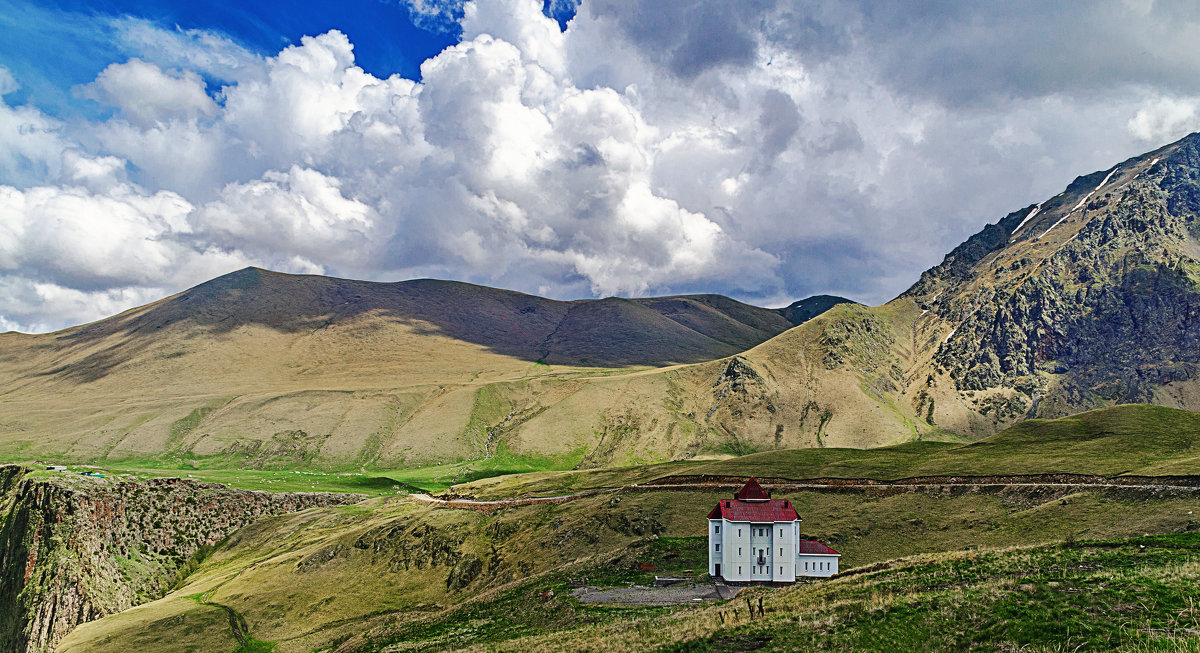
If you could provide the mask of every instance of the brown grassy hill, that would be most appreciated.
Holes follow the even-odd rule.
[[[459,282],[424,279],[394,283],[378,283],[317,276],[284,274],[246,267],[146,307],[58,334],[56,345],[88,344],[119,333],[129,337],[129,341],[69,370],[57,370],[90,379],[98,377],[123,360],[161,329],[186,325],[209,336],[224,335],[246,326],[261,326],[285,333],[310,333],[365,316],[420,327],[432,333],[483,346],[496,353],[525,360],[608,367],[696,362],[737,353],[793,326],[779,311],[750,306],[724,297],[708,295],[641,299],[609,299],[566,302]]]
[[[533,440],[552,439],[570,451],[587,451],[599,410],[622,402],[617,378],[596,395],[576,392],[584,379],[603,380],[649,367],[708,360],[737,353],[793,326],[778,310],[758,308],[715,295],[563,302],[463,283],[431,280],[381,283],[281,274],[248,267],[179,294],[95,323],[46,335],[0,334],[0,451],[11,458],[62,456],[72,459],[150,458],[171,463],[225,456],[230,464],[404,465],[492,456],[500,443],[492,432],[503,423],[507,428],[565,399],[565,416]],[[573,413],[579,394],[585,419]]]

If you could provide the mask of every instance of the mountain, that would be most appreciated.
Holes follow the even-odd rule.
[[[87,459],[161,458],[188,459],[232,453],[259,461],[370,463],[385,455],[391,460],[442,461],[468,458],[490,447],[485,433],[512,410],[507,394],[523,394],[529,382],[623,375],[640,368],[706,361],[736,354],[794,326],[784,310],[758,308],[718,295],[559,301],[464,283],[430,280],[380,283],[284,274],[248,267],[167,298],[98,322],[46,335],[0,334],[0,450]]]
[[[707,360],[740,352],[793,326],[779,311],[757,308],[715,294],[644,299],[612,298],[566,302],[464,283],[426,279],[393,283],[379,283],[277,273],[255,268],[248,268],[223,276],[146,307],[59,334],[59,343],[95,343],[120,334],[127,340],[91,360],[96,364],[75,365],[70,373],[91,381],[132,358],[130,349],[142,347],[162,329],[219,337],[246,327],[265,327],[284,334],[309,334],[367,320],[415,326],[423,332],[483,346],[491,352],[528,361],[591,366],[659,365]]]
[[[926,274],[900,298],[928,310],[924,320],[950,330],[933,351],[933,364],[947,382],[978,414],[986,416],[988,406],[1001,421],[1028,416],[1057,416],[1114,403],[1152,403],[1196,409],[1200,355],[1200,184],[1200,135],[1193,134],[1174,144],[1075,180],[1061,195],[1014,213],[972,237]]]
[[[898,298],[879,308],[841,306],[746,353],[747,375],[775,367],[774,382],[762,381],[758,396],[742,399],[736,409],[747,415],[755,402],[788,403],[809,402],[828,412],[827,431],[843,443],[848,435],[872,428],[886,442],[908,430],[917,438],[938,428],[970,436],[983,436],[1025,418],[1061,416],[1118,403],[1149,403],[1200,410],[1200,241],[1200,135],[1193,134],[1178,142],[1077,179],[1061,193],[1038,204],[1024,207],[989,225],[957,247]],[[806,372],[778,371],[781,362],[804,359]],[[744,429],[745,420],[732,420],[730,430]],[[795,391],[801,385],[813,388],[808,393]]]
[[[815,317],[840,304],[853,302],[845,298],[829,295],[818,295],[799,300],[779,310],[793,325],[799,325]]]
[[[698,450],[717,447],[735,454],[790,447],[867,447],[921,439],[977,439],[1031,417],[1053,418],[1120,403],[1145,403],[1200,410],[1200,147],[1200,135],[1195,135],[1075,180],[1061,193],[1038,204],[1020,208],[974,234],[896,299],[875,308],[845,302],[731,359],[674,371],[675,383],[693,389],[678,403],[681,426],[706,435]],[[653,410],[634,410],[628,423],[654,423]]]
[[[453,462],[453,475],[596,467],[788,448],[870,447],[916,440],[972,440],[1028,418],[1061,416],[1118,403],[1146,403],[1200,410],[1200,135],[1193,136],[1075,180],[1061,194],[1009,214],[966,240],[899,297],[877,308],[820,296],[772,312],[713,295],[561,302],[452,282],[427,280],[382,284],[244,270],[101,322],[43,336],[0,334],[0,455],[21,459],[44,456],[164,465],[357,468],[392,468]]]

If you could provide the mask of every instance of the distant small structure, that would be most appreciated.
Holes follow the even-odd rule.
[[[721,500],[709,514],[709,572],[712,577],[735,582],[769,582],[786,583],[795,582],[798,577],[828,577],[837,573],[840,553],[818,541],[799,539],[799,515],[789,500],[774,500],[752,476],[731,500]]]
[[[47,465],[45,469],[49,471],[67,471],[68,467],[61,465]]]

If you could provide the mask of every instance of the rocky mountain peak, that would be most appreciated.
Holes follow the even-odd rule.
[[[1200,218],[1200,135],[1194,134],[1178,142],[1095,173],[1079,177],[1058,196],[1012,213],[968,239],[901,296],[915,301],[944,334],[933,356],[939,370],[948,374],[959,391],[978,391],[1018,384],[1054,390],[1059,406],[1083,408],[1106,402],[1151,402],[1160,397],[1164,387],[1200,377]]]

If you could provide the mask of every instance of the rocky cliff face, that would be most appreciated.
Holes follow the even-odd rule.
[[[174,479],[155,479],[144,482],[117,482],[66,475],[50,477],[32,476],[27,468],[0,465],[0,491],[5,499],[0,524],[0,645],[1,650],[19,652],[49,651],[75,626],[162,596],[186,570],[188,563],[238,529],[264,516],[356,501],[364,497],[321,493],[270,493],[233,490],[222,485]]]
[[[1013,229],[1020,212],[967,241],[983,254],[972,264],[969,256],[955,256],[926,275],[910,294],[921,298],[936,288],[946,292],[928,303],[931,311],[956,325],[952,335],[936,350],[935,361],[949,373],[959,391],[978,391],[1003,386],[1053,387],[1059,407],[1085,408],[1108,402],[1154,402],[1163,386],[1196,378],[1200,357],[1200,217],[1196,216],[1200,201],[1200,135],[1193,135],[1163,152],[1134,159],[1076,181],[1043,216],[1037,215],[1020,230]]]

